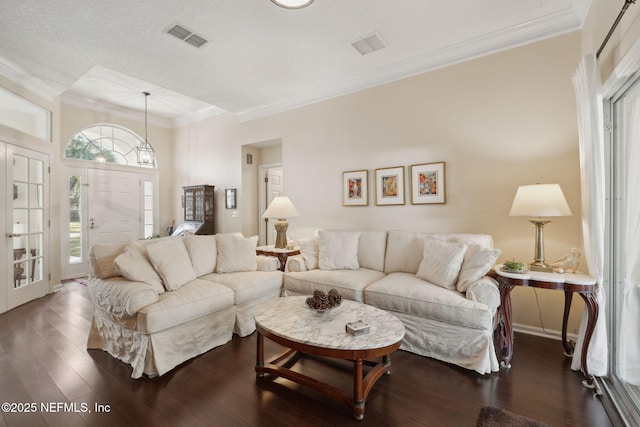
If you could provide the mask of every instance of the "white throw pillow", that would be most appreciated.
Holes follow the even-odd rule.
[[[100,244],[100,243],[93,245],[89,252],[89,256],[91,261],[92,271],[92,276],[103,279],[119,275],[118,273],[114,268],[114,262],[117,257],[122,254],[127,244],[123,242],[119,242],[117,243],[110,243]]]
[[[466,292],[468,288],[472,283],[486,275],[488,271],[492,268],[501,252],[500,250],[488,248],[478,245],[471,245],[467,248],[456,284],[456,289],[461,292]]]
[[[301,254],[304,259],[305,264],[307,270],[319,269],[319,256],[318,237],[312,237],[310,238],[299,239],[294,242],[300,249]]]
[[[161,278],[156,271],[148,258],[145,247],[135,241],[131,241],[126,246],[124,252],[115,259],[114,264],[114,268],[118,274],[131,281],[143,282],[149,284],[160,294],[164,293],[165,289]]]
[[[203,235],[187,234],[184,238],[184,242],[190,257],[193,268],[197,277],[198,277],[215,272],[217,257],[217,240],[215,235]]]
[[[216,273],[226,273],[248,271],[257,271],[256,251],[258,236],[254,236],[246,238],[230,234],[216,234],[218,254],[216,268]]]
[[[463,262],[467,246],[461,243],[447,242],[434,237],[426,236],[424,240],[424,246],[423,259],[418,268],[417,277],[444,288],[454,290],[456,289],[456,280],[459,274],[461,266]]]
[[[169,291],[176,290],[197,277],[194,271],[186,248],[182,238],[174,238],[173,239],[153,244],[148,244],[146,248],[148,256],[156,270],[162,278],[164,283],[165,288]]]
[[[318,246],[319,248],[319,268],[323,270],[352,270],[359,269],[358,254],[359,232],[335,231],[326,231],[322,230],[318,232],[319,238]]]

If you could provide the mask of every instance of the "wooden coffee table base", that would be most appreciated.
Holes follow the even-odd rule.
[[[364,419],[365,403],[368,395],[375,382],[384,374],[390,374],[390,354],[399,348],[400,342],[381,348],[362,350],[329,349],[298,343],[270,333],[258,327],[257,343],[256,374],[257,379],[263,379],[268,374],[284,378],[314,390],[330,398],[347,405],[352,411],[355,419],[360,420]],[[300,373],[284,367],[297,353],[303,353],[347,360],[353,361],[353,393],[351,394],[325,383]],[[265,364],[264,359],[264,336],[286,348],[282,352],[275,356]],[[363,365],[374,366],[363,378]],[[370,360],[375,358],[383,358],[377,363]]]

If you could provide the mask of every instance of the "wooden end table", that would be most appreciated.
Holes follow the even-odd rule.
[[[260,246],[256,248],[257,255],[261,255],[277,257],[280,263],[280,270],[284,271],[286,264],[287,258],[290,256],[298,255],[301,253],[299,248],[294,248],[290,249],[284,248],[277,248],[273,245],[267,245],[263,246]]]
[[[583,383],[586,387],[594,388],[597,394],[602,394],[595,377],[589,374],[587,359],[588,349],[595,327],[599,312],[599,307],[596,292],[596,281],[593,277],[583,274],[577,274],[528,271],[523,274],[508,272],[503,269],[501,264],[488,274],[498,281],[501,303],[501,313],[504,330],[503,338],[505,346],[505,350],[501,366],[510,369],[513,350],[514,335],[511,316],[511,304],[510,293],[515,286],[531,287],[564,291],[565,297],[562,332],[562,343],[566,357],[573,357],[573,346],[567,339],[567,326],[573,293],[578,293],[583,299],[587,307],[588,319],[581,355],[581,369],[585,379]]]
[[[306,296],[296,296],[273,299],[257,306],[254,313],[257,329],[257,352],[255,368],[257,379],[263,379],[268,374],[274,377],[282,377],[312,389],[351,408],[354,418],[361,421],[364,417],[366,399],[375,382],[384,374],[390,374],[390,355],[398,349],[405,332],[404,326],[400,320],[391,314],[375,307],[344,299],[339,307],[321,316],[317,315],[305,305]],[[353,362],[353,393],[348,393],[331,385],[290,369],[295,355],[300,353],[332,358],[348,360]],[[362,320],[370,325],[370,334],[355,337],[345,332],[345,323]],[[265,364],[264,358],[264,336],[286,348]],[[373,366],[364,376],[363,365]],[[381,358],[379,363],[370,359]]]

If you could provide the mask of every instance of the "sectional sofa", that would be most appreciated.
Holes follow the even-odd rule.
[[[132,378],[138,378],[145,374],[151,377],[162,375],[181,363],[231,340],[233,332],[243,337],[255,331],[254,307],[261,302],[281,296],[282,276],[277,259],[255,255],[257,237],[246,238],[236,234],[209,236],[188,234],[184,238],[176,237],[97,245],[91,248],[89,256],[91,270],[88,285],[94,305],[94,313],[87,345],[88,349],[102,349],[133,367]]]
[[[106,351],[133,367],[132,377],[162,375],[181,363],[229,341],[234,333],[245,337],[255,330],[253,311],[258,303],[284,295],[310,295],[317,289],[327,291],[335,287],[345,298],[370,304],[393,313],[403,321],[406,330],[401,349],[448,362],[485,374],[499,370],[493,342],[496,313],[500,301],[497,283],[485,275],[498,258],[499,251],[492,248],[492,236],[472,234],[431,234],[397,231],[333,231],[321,230],[313,237],[296,241],[301,249],[301,255],[289,257],[284,274],[276,258],[255,255],[257,238],[233,234],[209,236],[190,235],[94,246],[90,252],[91,273],[88,285],[94,304],[94,313],[87,347]]]
[[[492,236],[482,234],[434,234],[400,231],[320,231],[312,238],[298,240],[297,244],[301,249],[301,255],[289,259],[284,279],[284,295],[307,295],[318,289],[326,291],[334,287],[345,298],[370,304],[395,314],[404,323],[406,332],[400,348],[414,353],[434,358],[485,374],[499,370],[493,338],[500,298],[497,281],[485,275],[493,266],[501,251],[492,248]]]

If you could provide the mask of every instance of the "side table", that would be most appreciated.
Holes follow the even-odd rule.
[[[287,258],[290,256],[298,255],[301,253],[299,248],[293,248],[289,249],[285,248],[277,248],[273,245],[267,245],[263,246],[260,246],[256,248],[257,255],[261,255],[277,257],[280,263],[280,270],[284,271],[286,264]]]
[[[597,394],[602,394],[595,378],[588,372],[587,355],[590,341],[594,331],[599,312],[599,307],[596,294],[596,279],[584,274],[564,274],[544,272],[528,271],[523,274],[508,272],[503,269],[501,264],[488,274],[498,281],[500,293],[502,322],[504,326],[504,343],[506,348],[501,365],[506,368],[511,368],[510,362],[513,355],[513,346],[514,336],[511,317],[511,304],[510,293],[515,286],[531,287],[564,291],[565,297],[562,332],[562,343],[565,355],[570,358],[573,354],[573,347],[567,339],[567,324],[574,291],[579,294],[585,302],[588,314],[588,320],[581,355],[581,369],[585,379],[583,383],[586,387],[595,388]]]

